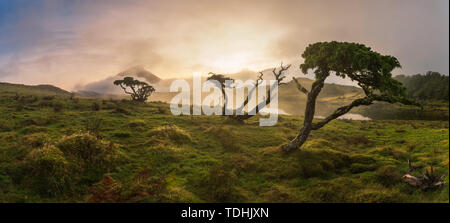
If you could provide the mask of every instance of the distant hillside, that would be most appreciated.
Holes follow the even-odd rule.
[[[24,93],[28,94],[47,95],[67,95],[67,96],[71,95],[71,93],[67,91],[52,85],[33,85],[15,84],[0,82],[0,92]]]
[[[356,98],[363,97],[363,91],[359,88],[351,86],[344,85],[330,84],[325,84],[325,85],[320,94],[316,103],[316,114],[320,116],[324,116],[329,114],[339,107],[345,105],[349,103]],[[296,84],[292,81],[285,85],[281,85],[279,89],[279,107],[283,109],[286,113],[297,115],[303,115],[306,103],[306,95],[298,91]],[[298,78],[299,81],[305,88],[310,89],[313,82],[313,80],[305,78]]]

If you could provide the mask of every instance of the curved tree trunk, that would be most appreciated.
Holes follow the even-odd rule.
[[[226,107],[228,102],[228,98],[225,92],[225,90],[223,86],[222,88],[222,93],[224,100],[222,110],[222,115],[227,115],[225,114],[226,112]]]
[[[312,129],[312,122],[314,117],[315,111],[315,106],[317,97],[322,89],[323,88],[325,79],[317,79],[312,85],[311,91],[308,93],[304,119],[303,126],[294,140],[286,144],[281,147],[282,151],[289,152],[299,148],[307,139]]]

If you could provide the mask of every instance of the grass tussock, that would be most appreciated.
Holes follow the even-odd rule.
[[[175,125],[167,125],[169,126],[165,126],[159,127],[148,132],[147,136],[151,138],[153,140],[161,142],[164,142],[168,140],[176,144],[183,144],[192,142],[192,138],[189,133]]]

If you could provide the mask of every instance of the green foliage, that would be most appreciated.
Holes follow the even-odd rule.
[[[402,67],[399,62],[395,57],[387,55],[382,55],[377,52],[371,50],[371,48],[362,44],[345,42],[331,41],[333,42],[320,42],[309,45],[305,50],[302,55],[304,59],[304,63],[300,65],[302,72],[306,74],[310,69],[314,70],[317,79],[324,79],[330,75],[330,72],[334,72],[338,76],[343,78],[348,77],[352,80],[357,82],[359,86],[363,89],[367,96],[381,98],[386,101],[409,103],[413,103],[405,97],[405,88],[400,82],[392,78],[391,72],[396,68]]]
[[[103,119],[95,117],[94,118],[90,118],[86,120],[85,129],[87,132],[92,134],[98,138],[100,138],[101,135],[100,134],[103,123]]]
[[[145,102],[147,99],[155,90],[153,87],[145,82],[142,82],[138,80],[136,80],[132,77],[126,77],[122,80],[118,80],[114,81],[114,85],[118,85],[119,86],[123,89],[125,93],[130,95],[133,101]]]
[[[116,166],[124,158],[122,153],[113,143],[99,139],[93,135],[88,133],[78,133],[68,136],[63,136],[55,145],[71,160],[79,164],[83,171],[91,171],[101,176],[102,174],[107,172]]]
[[[148,132],[147,136],[151,137],[153,140],[160,141],[166,141],[168,140],[174,143],[179,144],[183,144],[188,143],[192,141],[192,139],[189,133],[175,125],[167,125],[169,126],[165,126],[159,127]]]
[[[233,79],[229,77],[223,76],[225,75],[220,74],[208,73],[212,75],[208,77],[207,80],[213,80],[218,81],[221,85],[222,88],[224,88],[226,84],[226,81],[232,81]]]
[[[423,100],[440,100],[449,101],[449,75],[442,75],[438,72],[428,71],[425,75],[417,74],[412,76],[400,75],[394,77],[403,84],[406,88],[406,92],[409,97],[415,98]]]
[[[23,167],[27,174],[25,181],[34,189],[36,189],[40,194],[47,195],[55,195],[63,193],[64,191],[69,185],[71,179],[69,163],[64,156],[64,155],[56,146],[48,146],[43,148],[33,150],[26,156]]]

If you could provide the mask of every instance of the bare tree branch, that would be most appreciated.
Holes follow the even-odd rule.
[[[270,94],[271,90],[276,86],[272,85],[267,91],[266,93],[266,97],[265,101],[259,104],[254,108],[245,114],[244,115],[240,115],[232,116],[236,119],[242,121],[247,119],[253,116],[254,115],[249,115],[254,113],[256,113],[255,114],[259,112],[259,110],[266,106],[270,103],[272,98]],[[279,86],[287,83],[282,83],[282,81],[285,77],[284,72],[289,69],[292,65],[283,66],[283,63],[281,62],[280,68],[277,73],[277,68],[275,67],[272,71],[278,86]],[[263,73],[264,72],[260,71],[260,74],[253,89],[248,94],[246,99],[240,108],[244,108],[248,103],[250,98],[251,98],[253,91],[258,87],[260,80],[262,83],[263,77],[262,79]]]
[[[303,87],[295,77],[291,78],[293,79],[296,85],[298,90],[303,93],[306,94],[308,94],[309,93],[307,89]]]

